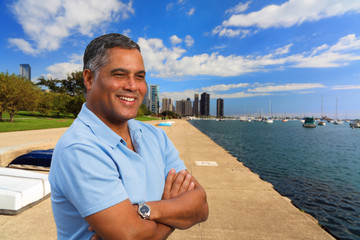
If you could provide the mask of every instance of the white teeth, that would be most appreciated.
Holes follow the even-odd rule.
[[[130,101],[128,102],[133,101],[135,100],[135,98],[125,97],[124,97],[120,97],[121,100]]]

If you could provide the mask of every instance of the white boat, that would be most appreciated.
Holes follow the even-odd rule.
[[[325,126],[326,125],[325,121],[322,120],[318,122],[318,125],[321,126]]]
[[[352,122],[349,124],[351,128],[360,128],[360,120],[354,120],[356,121]]]
[[[341,120],[335,120],[334,123],[336,125],[342,125],[344,122]]]
[[[269,113],[270,117],[268,118],[263,119],[264,122],[267,123],[273,123],[273,119],[271,117],[271,100],[269,100]]]
[[[342,125],[344,122],[343,121],[338,119],[337,116],[338,101],[337,97],[336,100],[336,120],[334,122],[335,125]]]
[[[269,118],[262,120],[266,123],[273,123],[273,119]]]
[[[321,96],[321,118],[323,118],[323,96]],[[318,122],[318,126],[325,126],[326,124],[324,120],[322,119]]]

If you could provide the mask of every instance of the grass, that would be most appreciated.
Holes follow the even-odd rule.
[[[14,122],[9,122],[9,114],[5,113],[3,115],[3,121],[0,121],[0,132],[24,131],[25,130],[34,130],[54,128],[69,127],[72,123],[74,121],[74,117],[71,115],[63,115],[59,118],[55,118],[56,114],[51,115],[54,117],[41,117],[39,113],[29,112],[20,112],[14,116]],[[160,118],[144,116],[143,117],[135,118],[140,121],[147,121],[156,120]]]

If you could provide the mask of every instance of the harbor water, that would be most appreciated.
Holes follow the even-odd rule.
[[[273,123],[255,122],[242,122],[238,120],[226,120],[222,121],[206,120],[191,120],[190,123],[227,150],[241,162],[266,181],[271,183],[279,193],[291,199],[295,206],[316,218],[322,226],[338,239],[360,239],[360,129],[351,129],[348,122],[341,125],[336,125],[329,123],[325,126],[318,126],[314,128],[303,128],[301,122],[296,120],[285,122],[277,121]]]

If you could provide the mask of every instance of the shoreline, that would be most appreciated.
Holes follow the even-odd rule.
[[[201,184],[207,192],[210,214],[206,222],[198,224],[187,230],[177,230],[169,238],[170,240],[181,239],[319,239],[335,239],[319,226],[317,220],[295,207],[289,199],[279,194],[270,183],[264,181],[222,147],[218,145],[206,135],[184,120],[174,120],[175,124],[170,127],[162,127],[174,144],[188,169]],[[0,239],[56,239],[56,227],[52,216],[50,199],[46,199],[16,216],[10,216],[0,215]],[[43,130],[41,137],[33,131],[27,136],[33,136],[28,142],[29,146],[34,147],[34,136],[44,139],[52,139],[51,144],[55,143],[66,129],[59,131],[50,130]],[[0,132],[0,149],[9,145],[9,137]],[[17,145],[26,140],[25,134],[21,134],[22,139],[13,143]],[[148,122],[154,126],[163,121],[157,120]],[[47,140],[46,144],[51,143]]]

